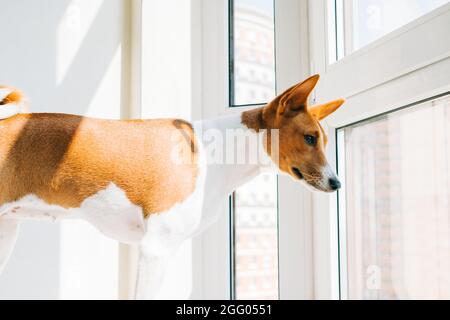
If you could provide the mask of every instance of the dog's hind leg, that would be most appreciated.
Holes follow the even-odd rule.
[[[4,269],[13,250],[18,234],[19,227],[19,223],[17,220],[3,219],[3,221],[0,217],[0,274]]]
[[[171,241],[171,246],[164,246],[164,248],[156,248],[154,243],[144,243],[140,245],[138,269],[135,291],[135,299],[140,300],[146,300],[157,299],[162,285],[165,272],[169,261],[176,250],[180,247],[182,240],[177,241]]]
[[[164,213],[151,215],[146,222],[146,234],[140,242],[140,256],[138,266],[138,271],[135,295],[135,299],[155,299],[159,298],[165,272],[169,261],[185,240],[191,238],[199,226],[202,212],[201,209],[201,195],[197,194],[186,201],[182,204],[177,205],[169,211]]]
[[[169,254],[165,255],[160,254],[156,255],[149,253],[144,253],[141,247],[140,252],[138,267],[138,272],[136,281],[135,300],[145,300],[156,299],[160,288],[161,287],[165,269],[169,258]]]

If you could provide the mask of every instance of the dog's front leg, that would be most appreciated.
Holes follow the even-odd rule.
[[[0,217],[0,274],[6,265],[15,245],[18,233],[19,228],[19,224],[17,220],[1,219]]]

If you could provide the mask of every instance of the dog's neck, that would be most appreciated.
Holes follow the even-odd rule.
[[[276,168],[265,150],[263,143],[262,111],[257,109],[252,111],[198,122],[195,125],[197,136],[201,138],[202,144],[204,148],[204,152],[207,157],[207,184],[211,183],[209,190],[217,190],[222,194],[227,194],[232,192],[237,188],[264,172],[275,172]],[[223,152],[223,155],[217,155],[217,152]],[[216,147],[212,146],[216,143]]]

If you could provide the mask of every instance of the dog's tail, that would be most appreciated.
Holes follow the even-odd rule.
[[[26,102],[26,101],[22,93],[18,90],[14,88],[0,85],[0,119],[5,119],[13,116],[20,113]]]

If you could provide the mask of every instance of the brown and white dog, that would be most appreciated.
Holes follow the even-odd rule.
[[[213,137],[226,137],[230,130],[256,137],[265,157],[281,171],[320,191],[331,192],[340,188],[340,183],[328,164],[324,153],[327,137],[319,122],[343,104],[344,99],[317,106],[308,107],[308,97],[320,78],[316,75],[289,89],[266,106],[234,116],[190,123],[177,119],[155,120],[102,120],[73,115],[42,113],[20,114],[19,109],[23,99],[19,91],[8,87],[0,87],[0,144],[0,271],[3,269],[14,247],[20,221],[24,219],[85,219],[106,235],[124,243],[139,244],[140,254],[136,298],[153,298],[158,290],[167,259],[182,242],[212,223],[218,214],[217,203],[238,187],[261,173],[264,166],[259,162],[245,162],[237,164],[229,161],[217,161],[210,145]],[[247,155],[251,152],[246,141],[237,152]]]

